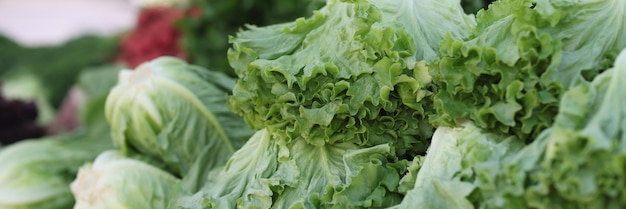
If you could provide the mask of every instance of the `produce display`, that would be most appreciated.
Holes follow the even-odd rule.
[[[97,63],[74,74],[78,128],[67,132],[0,145],[0,208],[128,208],[185,209],[328,208],[449,209],[498,208],[626,208],[626,0],[504,0],[492,1],[430,0],[316,0],[281,4],[277,1],[193,1],[189,4],[172,4],[174,8],[150,8],[139,17],[145,23],[119,39],[120,51],[115,56],[120,63]],[[0,111],[0,124],[21,120]],[[19,48],[16,44],[0,42],[2,46]],[[155,25],[148,24],[151,15]]]

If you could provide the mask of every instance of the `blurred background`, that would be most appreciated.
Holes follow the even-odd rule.
[[[0,33],[20,44],[26,46],[56,45],[85,34],[112,35],[131,28],[135,23],[135,19],[139,12],[139,6],[136,2],[129,0],[57,0],[53,1],[43,0],[0,0]]]
[[[154,40],[140,36],[146,31],[137,31],[140,17],[151,20],[144,20],[142,28],[149,27],[162,22],[149,32],[160,38],[164,34],[171,34],[174,29],[175,18],[171,17],[172,11],[182,14],[184,7],[178,5],[181,1],[119,0],[0,0],[0,145],[7,145],[22,139],[52,135],[77,129],[83,121],[78,117],[77,107],[81,101],[81,93],[76,86],[83,72],[103,68],[114,71],[127,67],[131,67],[130,60],[135,64],[140,59],[144,61],[156,56],[172,54],[167,50],[157,49],[158,53],[153,53],[149,56],[140,53],[156,50],[146,46],[159,45]],[[178,45],[174,36],[171,41],[164,45]],[[137,47],[138,40],[148,40],[143,42]]]

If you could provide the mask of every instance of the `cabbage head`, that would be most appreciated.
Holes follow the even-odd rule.
[[[142,161],[124,156],[120,151],[114,150],[108,150],[100,154],[92,164],[87,164],[81,167],[76,178],[71,184],[71,190],[76,200],[75,209],[106,209],[110,208],[123,209],[148,208],[155,209],[165,209],[171,188],[179,182],[179,179],[155,166]]]
[[[105,109],[106,117],[112,129],[111,134],[115,145],[125,153],[134,152],[153,157],[167,165],[167,170],[176,175],[182,176],[190,172],[202,176],[202,171],[224,164],[233,153],[235,149],[239,147],[248,139],[252,132],[239,116],[229,111],[226,106],[227,95],[235,84],[234,80],[222,74],[187,64],[183,61],[172,57],[162,57],[140,65],[134,70],[123,70],[119,75],[118,83],[112,90],[107,99]]]

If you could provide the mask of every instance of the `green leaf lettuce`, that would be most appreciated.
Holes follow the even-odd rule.
[[[626,46],[624,17],[626,2],[618,0],[596,1],[569,1],[547,0],[534,1],[522,0],[495,1],[488,9],[477,13],[477,25],[467,39],[448,37],[441,42],[441,59],[431,65],[434,81],[440,88],[434,99],[437,117],[431,118],[436,125],[455,126],[458,119],[470,118],[479,127],[505,134],[512,133],[524,141],[536,138],[541,132],[552,124],[559,107],[559,100],[565,91],[581,83],[586,83],[611,65],[615,53]]]
[[[234,85],[234,81],[225,75],[187,64],[183,61],[172,57],[161,57],[141,65],[134,70],[124,70],[120,73],[118,82],[109,95],[106,102],[106,117],[112,128],[111,134],[115,145],[120,148],[126,153],[133,151],[158,159],[167,165],[170,172],[180,176],[190,174],[202,176],[201,172],[223,165],[237,148],[243,145],[252,132],[239,116],[229,111],[226,107],[226,95]],[[202,184],[190,179],[190,189],[196,189]]]
[[[271,133],[264,129],[257,132],[241,149],[237,151],[224,167],[208,176],[207,183],[197,194],[182,194],[169,205],[173,208],[332,208],[354,207],[365,208],[390,206],[400,202],[401,195],[396,192],[400,177],[406,170],[407,163],[403,161],[395,162],[391,147],[387,144],[366,148],[362,148],[346,143],[329,144],[321,146],[307,144],[305,140],[300,139],[289,142],[273,137]]]
[[[495,148],[468,141],[467,150],[476,150],[465,155],[467,162],[465,167],[467,179],[478,187],[469,198],[482,208],[624,208],[625,204],[626,190],[623,185],[626,181],[626,109],[623,104],[623,99],[626,95],[626,52],[623,51],[617,58],[613,68],[601,73],[590,83],[582,83],[565,92],[561,102],[561,108],[553,126],[546,130],[532,143],[520,149],[512,144],[502,143]],[[498,150],[499,155],[489,158],[479,158],[475,156],[489,156],[485,149]],[[512,150],[507,153],[501,151]]]
[[[411,1],[360,0],[348,1],[329,0],[325,6],[306,19],[300,18],[292,22],[261,27],[249,26],[230,40],[233,46],[229,53],[229,60],[239,78],[229,102],[230,108],[242,115],[246,122],[258,130],[265,128],[282,138],[293,139],[301,137],[315,145],[339,143],[352,143],[364,146],[373,146],[390,142],[399,156],[410,158],[417,153],[423,153],[434,128],[424,119],[431,108],[428,96],[430,92],[427,88],[431,78],[423,60],[436,58],[437,42],[448,33],[457,38],[464,38],[473,22],[472,17],[464,15],[458,1],[426,1],[418,3]],[[438,29],[432,29],[435,24]]]

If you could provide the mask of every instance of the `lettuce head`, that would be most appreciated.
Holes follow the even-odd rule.
[[[351,143],[364,146],[373,146],[392,142],[397,155],[411,157],[418,153],[423,153],[434,128],[425,119],[432,106],[428,96],[432,93],[428,90],[431,78],[423,60],[437,59],[438,42],[447,34],[460,39],[465,37],[474,23],[473,17],[465,15],[458,1],[421,1],[353,0],[347,1],[329,0],[326,5],[308,18],[300,18],[292,22],[261,27],[249,26],[231,39],[232,47],[229,51],[229,62],[239,77],[229,101],[230,108],[242,115],[247,123],[257,130],[265,128],[282,138],[290,140],[301,138],[317,146],[338,143]]]
[[[181,60],[170,57],[162,57],[140,65],[134,70],[123,70],[119,75],[118,83],[111,91],[106,102],[105,112],[112,129],[111,134],[115,145],[120,148],[126,153],[135,152],[150,156],[161,161],[167,165],[169,171],[179,176],[185,175],[193,170],[209,170],[214,167],[223,165],[233,153],[235,149],[241,146],[249,137],[253,133],[238,115],[229,111],[226,106],[226,96],[234,85],[234,80],[220,73],[213,72],[202,68],[190,65]]]
[[[626,50],[617,57],[614,67],[601,73],[591,83],[582,83],[565,92],[561,102],[561,107],[553,125],[544,131],[528,146],[519,146],[514,143],[474,138],[467,138],[462,143],[465,151],[463,155],[464,165],[463,178],[477,186],[477,189],[467,198],[481,208],[622,208],[626,206],[626,189],[624,185],[626,178],[626,110],[622,100],[626,95]]]
[[[406,175],[415,179],[414,187],[406,193],[402,203],[394,208],[412,208],[419,205],[425,208],[622,208],[626,206],[625,198],[626,166],[626,110],[623,104],[623,99],[626,95],[626,49],[618,55],[612,68],[602,72],[591,81],[578,84],[565,92],[559,104],[560,108],[551,126],[543,131],[530,144],[525,144],[514,134],[504,134],[483,129],[475,125],[470,121],[464,121],[461,126],[454,128],[439,127],[436,131],[423,163],[416,176]]]
[[[93,163],[87,164],[81,167],[76,178],[71,184],[71,189],[72,193],[76,199],[75,209],[104,209],[111,208],[126,209],[143,208],[166,209],[170,194],[170,189],[176,185],[180,180],[171,174],[143,161],[127,157],[119,151],[115,150],[109,150],[100,153]]]
[[[528,142],[536,138],[545,129],[551,126],[558,111],[560,99],[567,90],[581,83],[587,83],[600,73],[611,67],[617,53],[626,46],[626,2],[619,0],[566,1],[558,0],[507,0],[494,2],[487,10],[480,11],[477,15],[477,25],[466,39],[459,39],[451,36],[444,38],[441,44],[441,59],[431,65],[434,81],[440,89],[434,97],[434,104],[437,114],[432,119],[436,126],[457,126],[456,121],[469,118],[479,127],[505,134],[513,133],[521,139]]]

